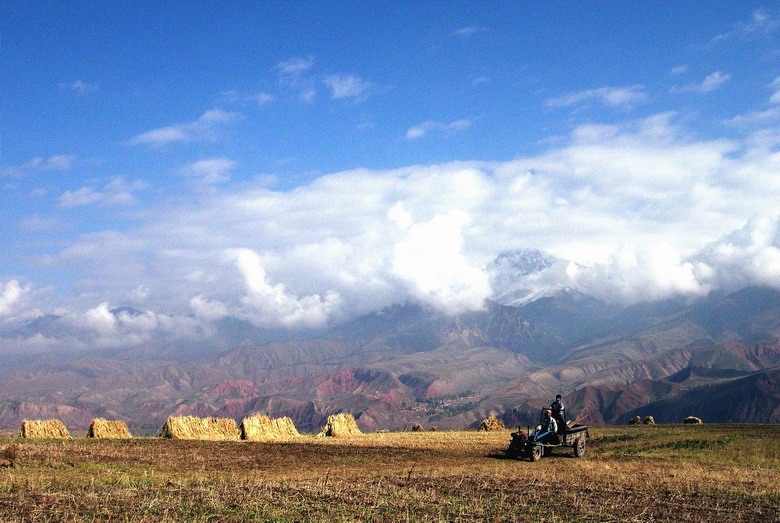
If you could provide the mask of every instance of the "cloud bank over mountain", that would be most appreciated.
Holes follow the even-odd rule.
[[[57,305],[65,311],[70,334],[84,330],[83,337],[105,347],[140,342],[152,333],[197,332],[216,319],[231,316],[265,327],[315,328],[411,299],[453,313],[477,309],[503,290],[491,287],[488,265],[501,251],[532,247],[551,254],[559,261],[541,270],[516,277],[516,284],[537,296],[566,286],[623,305],[678,296],[702,296],[714,290],[728,291],[752,284],[780,288],[780,236],[776,202],[780,200],[780,158],[765,141],[702,140],[688,137],[671,114],[661,114],[623,126],[580,126],[562,143],[537,156],[502,162],[463,162],[380,171],[360,169],[329,174],[288,192],[250,186],[205,194],[195,203],[144,211],[137,227],[84,234],[54,255],[40,260],[54,271],[73,270],[90,276],[79,281],[80,297]],[[1,281],[0,313],[7,321],[28,318],[51,310],[46,294],[22,277]],[[108,306],[132,305],[144,311],[139,317],[113,317]]]

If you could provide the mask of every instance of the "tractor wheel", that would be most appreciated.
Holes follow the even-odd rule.
[[[584,437],[580,437],[574,442],[573,448],[574,456],[578,458],[584,456],[586,449],[586,441]]]
[[[534,462],[538,461],[542,458],[543,452],[543,446],[539,445],[534,445],[531,450],[530,458],[532,462]]]

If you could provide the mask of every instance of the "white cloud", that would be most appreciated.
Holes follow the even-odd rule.
[[[63,154],[59,155],[54,155],[47,158],[41,157],[33,157],[28,161],[20,165],[12,166],[8,166],[3,169],[2,174],[9,176],[23,176],[34,171],[65,171],[70,169],[76,160],[76,156]]]
[[[672,76],[674,76],[686,73],[689,69],[688,65],[680,65],[672,68],[669,73]]]
[[[189,302],[189,305],[197,317],[210,321],[218,320],[227,316],[231,313],[230,312],[225,304],[217,301],[208,299],[202,295],[198,295],[191,298]]]
[[[281,79],[288,79],[296,77],[312,68],[314,64],[314,60],[312,56],[307,57],[309,58],[298,58],[296,57],[284,60],[278,63],[275,68]]]
[[[571,106],[586,102],[594,101],[606,106],[618,108],[629,108],[641,103],[646,102],[648,98],[643,85],[632,85],[624,87],[605,87],[587,90],[546,99],[544,103],[546,106],[551,108]]]
[[[196,120],[192,122],[174,125],[151,130],[140,134],[130,139],[127,143],[146,145],[154,147],[159,147],[174,143],[187,143],[201,141],[212,141],[217,139],[221,130],[227,125],[236,121],[241,118],[241,114],[234,112],[228,112],[218,109],[212,109],[207,111]]]
[[[472,220],[466,213],[456,211],[446,214],[438,214],[429,221],[405,227],[405,236],[394,246],[392,268],[393,274],[409,286],[412,296],[422,302],[427,303],[451,313],[480,309],[492,293],[487,274],[479,268],[470,264],[462,252],[464,241],[461,229]]]
[[[731,78],[730,74],[723,73],[719,71],[715,71],[709,75],[703,80],[701,82],[688,84],[683,86],[676,86],[672,87],[671,92],[679,93],[682,92],[707,93],[716,90]]]
[[[317,295],[312,295],[299,298],[288,293],[283,283],[272,285],[268,282],[266,273],[257,254],[248,249],[238,249],[230,252],[235,259],[236,265],[244,279],[247,293],[241,300],[248,308],[247,319],[260,326],[275,325],[283,325],[289,327],[320,327],[326,324],[331,314],[339,305],[340,298],[336,292],[328,292],[324,299]],[[201,300],[200,305],[205,304]],[[210,304],[213,310],[214,304]]]
[[[17,279],[13,279],[2,284],[2,292],[0,292],[0,316],[5,316],[10,314],[23,295],[29,292],[29,287],[21,287]]]
[[[736,290],[747,285],[765,285],[780,289],[780,221],[777,216],[756,216],[747,222],[744,227],[704,247],[693,259],[707,268],[707,280],[712,282],[713,286],[727,290]]]
[[[210,158],[196,161],[189,164],[181,168],[181,172],[186,176],[197,180],[199,184],[206,185],[211,185],[225,182],[230,179],[228,174],[236,165],[234,161],[224,158]]]
[[[259,105],[264,106],[262,105],[267,105],[271,103],[275,100],[275,96],[269,93],[265,92],[260,92],[255,95],[255,99]]]
[[[86,95],[98,90],[100,86],[97,84],[84,82],[81,80],[76,80],[71,82],[64,82],[59,84],[59,88],[70,90],[74,92],[80,96]]]
[[[156,340],[163,339],[169,342],[185,341],[191,343],[211,333],[210,328],[200,320],[182,315],[176,316],[156,313],[150,310],[112,309],[108,302],[104,302],[83,312],[62,311],[58,317],[53,319],[52,332],[38,333],[25,340],[17,340],[19,345],[29,348],[40,348],[60,346],[78,350],[89,349],[110,349],[146,345]]]
[[[607,262],[584,267],[571,263],[566,269],[572,286],[594,296],[600,297],[614,302],[633,303],[644,301],[652,301],[678,295],[691,296],[704,296],[710,291],[711,287],[697,278],[697,267],[692,263],[683,261],[681,254],[673,247],[665,243],[658,243],[650,245],[624,244],[611,254]]]
[[[468,26],[456,30],[450,33],[451,37],[463,38],[467,38],[479,33],[488,31],[488,28],[483,26]]]
[[[301,100],[307,103],[313,103],[317,95],[316,89],[312,88],[308,88],[301,91],[298,96]]]
[[[406,138],[411,140],[421,138],[427,134],[434,131],[443,132],[458,131],[466,129],[472,124],[469,119],[461,119],[446,123],[429,120],[410,128],[406,132]]]
[[[774,91],[770,98],[769,102],[775,104],[780,103],[780,76],[777,76],[770,85],[770,86]]]
[[[317,91],[315,87],[316,81],[310,77],[307,73],[314,65],[314,58],[310,56],[306,58],[295,57],[279,62],[274,68],[277,74],[279,83],[284,86],[297,91],[299,99],[307,103],[312,103],[317,95]]]
[[[775,19],[763,8],[759,8],[752,12],[750,21],[741,21],[735,24],[732,30],[717,35],[710,40],[709,45],[713,45],[733,38],[737,38],[751,40],[757,37],[763,37],[773,34],[780,26],[780,21]]]
[[[361,98],[372,85],[370,82],[367,82],[356,76],[352,75],[329,75],[324,78],[323,82],[331,92],[332,99]]]
[[[141,180],[135,180],[129,183],[125,181],[123,177],[117,177],[106,183],[100,190],[93,187],[87,186],[71,191],[66,191],[58,197],[58,202],[61,208],[70,208],[83,206],[98,203],[108,206],[116,206],[133,205],[137,203],[136,193],[149,187],[147,183]]]

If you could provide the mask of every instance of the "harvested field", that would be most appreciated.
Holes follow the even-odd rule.
[[[258,414],[244,418],[241,423],[241,439],[248,441],[272,441],[285,440],[298,437],[300,436],[291,418],[287,417],[277,418],[271,418],[267,416]]]
[[[125,422],[121,421],[111,421],[101,418],[96,418],[91,423],[87,433],[87,438],[108,439],[130,439],[132,436]]]
[[[67,428],[61,421],[54,419],[48,420],[23,420],[20,430],[20,434],[22,438],[55,439],[62,439],[71,438]]]
[[[342,413],[328,416],[326,424],[318,435],[318,437],[345,437],[358,435],[362,434],[353,416],[347,413]]]
[[[659,426],[592,428],[591,447],[580,460],[561,450],[537,463],[504,459],[501,452],[509,440],[509,432],[379,433],[348,439],[301,437],[299,442],[232,442],[172,441],[149,437],[121,441],[81,439],[62,441],[0,439],[0,449],[16,443],[16,468],[5,468],[0,475],[0,519],[11,521],[122,521],[161,522],[184,521],[540,521],[730,521],[775,522],[780,508],[780,426]],[[555,511],[550,519],[550,495],[555,492]]]
[[[241,435],[235,420],[224,418],[200,418],[192,416],[183,416],[179,417],[169,417],[166,422],[160,430],[158,434],[162,438],[186,440],[228,441],[239,440]]]

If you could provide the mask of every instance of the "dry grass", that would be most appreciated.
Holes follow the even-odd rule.
[[[241,434],[234,419],[218,418],[200,418],[192,416],[182,416],[180,417],[169,417],[166,422],[160,430],[158,435],[163,438],[186,440],[224,441],[239,440]]]
[[[274,441],[294,439],[300,436],[291,418],[287,417],[277,418],[271,418],[267,416],[258,414],[244,418],[241,423],[241,439],[248,441]]]
[[[87,433],[87,438],[108,439],[126,439],[133,438],[125,422],[123,421],[111,421],[101,418],[96,418],[91,423]]]
[[[327,421],[325,425],[317,436],[320,437],[345,437],[361,435],[362,434],[353,416],[347,413],[340,413],[338,414],[328,416]]]
[[[780,426],[663,426],[591,429],[591,444],[584,458],[574,459],[569,451],[558,451],[536,463],[504,459],[501,452],[509,440],[509,431],[369,434],[349,439],[301,437],[295,442],[276,443],[175,441],[147,438],[118,441],[80,439],[64,441],[0,439],[0,448],[17,443],[16,469],[3,469],[0,479],[0,518],[4,521],[303,521],[644,521],[776,521],[780,508]],[[551,495],[555,500],[554,511],[550,507]]]
[[[23,420],[20,429],[20,437],[25,438],[52,439],[66,439],[71,437],[66,427],[61,421],[53,419],[47,420]]]

